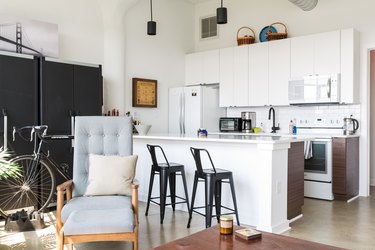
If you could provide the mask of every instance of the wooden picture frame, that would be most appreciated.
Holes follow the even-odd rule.
[[[132,106],[135,107],[143,107],[156,108],[157,106],[157,80],[146,79],[140,78],[133,78],[132,81]]]

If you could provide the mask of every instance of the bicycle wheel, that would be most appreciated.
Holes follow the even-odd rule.
[[[0,180],[0,209],[6,216],[18,210],[24,209],[28,211],[43,211],[49,203],[54,193],[55,187],[55,176],[50,166],[42,160],[36,165],[33,156],[26,155],[15,158],[13,161],[23,168],[21,174],[17,177],[12,177]]]

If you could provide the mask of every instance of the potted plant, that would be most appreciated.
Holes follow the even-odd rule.
[[[3,150],[2,146],[0,149],[0,179],[18,176],[20,175],[21,170],[20,166],[12,162],[11,159],[12,154],[11,153],[9,150]]]
[[[15,177],[21,175],[21,167],[17,164],[11,161],[12,153],[8,150],[4,150],[1,146],[0,149],[0,181],[7,178],[11,177]],[[0,215],[1,215],[5,218],[7,217],[6,213],[0,208]]]

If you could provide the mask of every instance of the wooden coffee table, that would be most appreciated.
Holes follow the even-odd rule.
[[[197,249],[213,250],[222,249],[235,249],[239,250],[244,249],[275,249],[302,250],[317,249],[321,250],[328,249],[342,249],[335,247],[313,242],[275,234],[263,232],[261,238],[246,240],[239,238],[234,235],[220,235],[218,225],[212,227],[191,235],[165,244],[153,249],[161,250],[176,249],[190,249],[188,250]],[[242,228],[240,227],[235,227],[235,230]]]

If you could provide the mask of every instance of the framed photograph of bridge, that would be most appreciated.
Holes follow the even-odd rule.
[[[59,57],[58,30],[58,25],[50,23],[7,15],[0,14],[0,50],[25,54],[37,54],[50,57]]]

